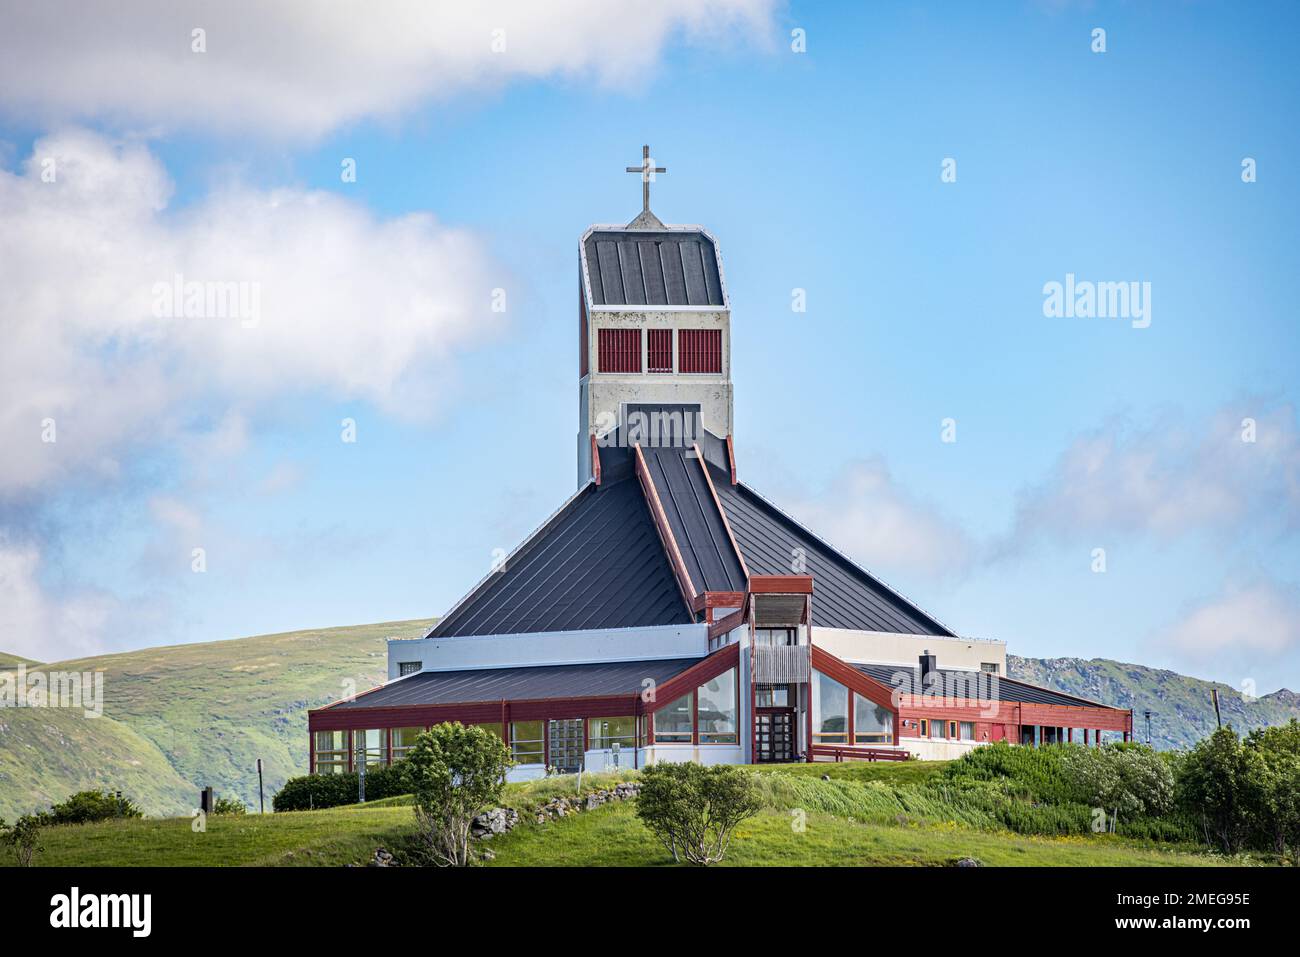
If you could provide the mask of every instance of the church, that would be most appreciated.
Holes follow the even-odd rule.
[[[375,689],[309,712],[311,773],[345,772],[402,759],[421,730],[446,720],[481,725],[500,735],[514,756],[511,779],[674,761],[733,763],[943,759],[996,740],[1032,746],[1064,741],[1099,744],[1103,733],[1132,737],[1133,713],[1007,678],[1005,642],[962,636],[894,591],[746,484],[739,473],[733,415],[730,302],[719,241],[701,225],[664,225],[649,208],[649,186],[658,172],[645,147],[641,166],[643,209],[628,225],[593,225],[579,239],[577,491],[448,612],[424,638],[388,641],[388,681]]]

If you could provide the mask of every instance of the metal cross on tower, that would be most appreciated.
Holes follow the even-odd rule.
[[[666,167],[653,167],[648,145],[643,145],[643,161],[641,166],[635,167],[626,167],[626,173],[641,173],[643,185],[643,214],[649,214],[649,184],[654,178],[655,174],[667,172]]]

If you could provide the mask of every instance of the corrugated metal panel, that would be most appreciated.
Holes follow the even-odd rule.
[[[818,625],[839,628],[953,637],[950,631],[775,508],[743,484],[731,486],[728,475],[715,469],[714,484],[751,575],[791,575],[797,550],[801,550],[805,571],[814,577],[813,618],[814,628]]]
[[[1101,703],[1068,695],[997,675],[997,699],[1001,701],[1052,705],[1110,707]],[[852,663],[852,667],[891,689],[898,686],[916,689],[923,689],[919,668],[911,669],[897,665]],[[938,673],[945,676],[945,682],[970,680],[977,672],[937,669]],[[979,674],[980,688],[986,687],[982,682],[996,676]],[[909,677],[900,684],[895,682],[898,674],[905,674]]]
[[[670,526],[696,591],[740,591],[746,588],[745,575],[704,475],[701,462],[690,449],[680,448],[642,448],[646,461]]]
[[[716,247],[704,233],[687,231],[652,232],[607,230],[595,232],[586,240],[585,248],[593,303],[599,305],[722,306],[723,299]]]
[[[700,662],[703,658],[674,659],[419,673],[333,706],[331,710],[512,700],[526,700],[632,694],[642,692],[644,680],[648,678],[661,685]]]
[[[692,618],[681,597],[637,483],[626,479],[588,487],[509,558],[503,571],[487,579],[429,633],[433,637],[544,632],[690,623]]]

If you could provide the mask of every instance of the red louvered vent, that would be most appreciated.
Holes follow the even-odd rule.
[[[641,337],[639,329],[600,329],[598,338],[599,362],[599,371],[605,373],[641,373]]]
[[[722,373],[721,355],[721,330],[698,330],[684,329],[679,331],[679,365],[681,373]]]
[[[672,329],[650,329],[648,333],[648,372],[653,373],[673,373],[672,338]]]

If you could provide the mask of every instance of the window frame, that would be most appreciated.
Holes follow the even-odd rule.
[[[644,365],[644,337],[640,328],[613,327],[597,329],[597,374],[620,375],[643,375]],[[633,360],[635,368],[605,368],[605,358],[613,360]],[[606,346],[607,341],[611,344],[607,353]],[[630,346],[635,339],[635,349]]]
[[[677,358],[678,374],[687,375],[721,375],[724,371],[722,335],[722,329],[696,328],[677,329]],[[711,347],[714,335],[717,339],[717,369],[691,368],[687,367],[703,363],[704,357],[714,358]],[[707,347],[698,343],[708,343]],[[698,333],[699,339],[695,338]]]
[[[651,328],[646,331],[646,357],[645,368],[646,374],[656,375],[673,374],[676,370],[676,354],[674,330],[670,328]],[[660,340],[660,347],[665,344],[662,340],[666,340],[666,350],[667,357],[666,366],[662,364],[656,365],[655,358],[663,356],[663,348],[656,349],[656,339]]]

